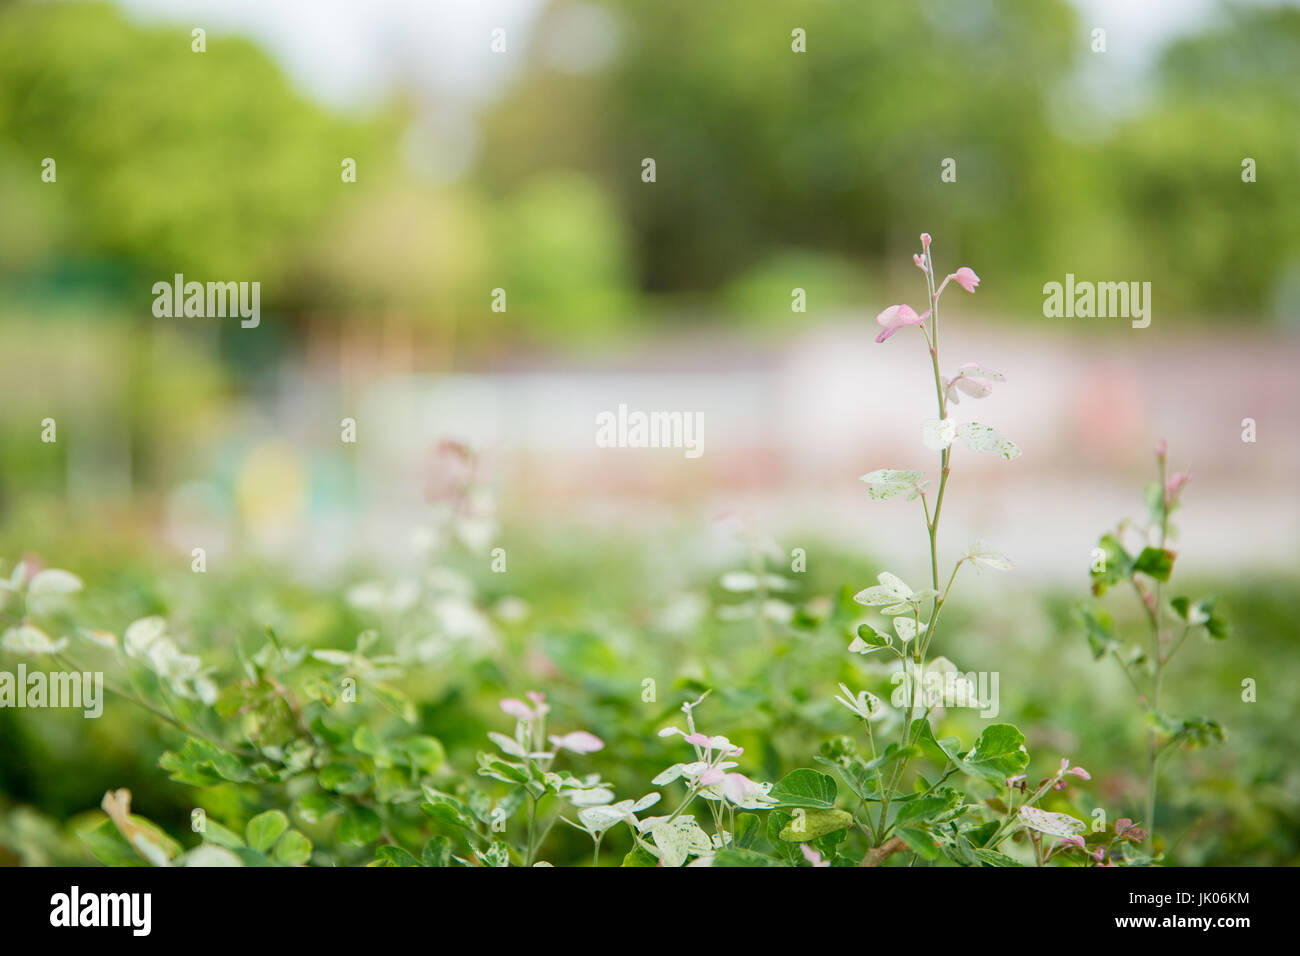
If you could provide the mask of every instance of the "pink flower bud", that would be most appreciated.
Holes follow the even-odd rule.
[[[922,233],[920,237],[924,251],[928,251],[931,241],[931,236],[927,233]]]
[[[954,280],[968,292],[974,293],[980,282],[978,275],[968,267],[961,267],[947,278]]]

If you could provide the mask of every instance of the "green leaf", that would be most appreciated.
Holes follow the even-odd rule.
[[[1089,646],[1095,659],[1100,660],[1120,644],[1115,634],[1112,617],[1103,609],[1093,605],[1079,605],[1075,610],[1075,617],[1084,628]]]
[[[762,832],[761,822],[755,813],[740,813],[736,819],[735,829],[730,846],[737,849],[749,849],[753,847]]]
[[[353,806],[346,811],[339,825],[337,835],[338,840],[347,845],[360,847],[375,842],[380,836],[382,829],[382,821],[375,811],[367,807]]]
[[[236,849],[244,846],[245,842],[238,834],[212,819],[206,819],[202,833],[204,840],[229,849]]]
[[[862,623],[857,629],[857,637],[865,644],[875,648],[881,648],[888,647],[891,642],[890,637],[886,634],[878,630],[868,623]]]
[[[450,826],[468,830],[475,830],[475,823],[473,814],[469,806],[455,797],[441,793],[426,786],[424,790],[427,800],[420,805],[424,813],[439,822]]]
[[[659,863],[658,859],[638,844],[633,847],[625,856],[621,864],[622,867],[657,867]]]
[[[925,832],[917,829],[905,828],[899,828],[895,832],[908,846],[915,853],[923,859],[932,860],[938,857],[939,851],[933,839]]]
[[[1170,737],[1166,745],[1181,744],[1191,750],[1219,743],[1225,739],[1225,733],[1220,722],[1204,717],[1199,718],[1177,719],[1162,714],[1158,715],[1152,714],[1153,722],[1162,733]]]
[[[1019,730],[1010,724],[993,724],[984,730],[971,749],[959,763],[964,772],[1002,786],[1006,778],[1019,774],[1028,765],[1029,755],[1023,748],[1025,738]]]
[[[1106,534],[1099,541],[1099,549],[1104,553],[1104,563],[1102,569],[1097,569],[1094,564],[1090,571],[1092,582],[1092,591],[1094,595],[1101,596],[1113,585],[1130,578],[1133,568],[1133,558],[1128,554],[1114,535]]]
[[[238,757],[208,742],[189,736],[179,752],[165,752],[159,760],[159,766],[171,774],[172,779],[194,786],[213,786],[223,781],[245,782],[252,778]]]
[[[355,795],[363,792],[370,786],[370,778],[358,769],[349,765],[341,763],[332,763],[321,769],[317,776],[318,782],[322,788],[344,794]]]
[[[312,849],[312,843],[306,836],[296,829],[290,829],[280,839],[275,848],[274,858],[280,863],[291,866],[300,866],[306,864],[311,857]]]
[[[1134,572],[1140,572],[1162,582],[1169,580],[1175,557],[1174,552],[1167,549],[1149,547],[1145,547],[1134,563],[1133,568]]]
[[[782,828],[779,834],[780,839],[789,842],[807,842],[853,825],[853,816],[846,811],[835,809],[809,810],[801,814],[795,813],[789,823]]]
[[[1217,600],[1217,595],[1210,595],[1194,603],[1186,597],[1177,597],[1170,602],[1170,606],[1179,618],[1192,627],[1204,627],[1209,637],[1216,640],[1223,640],[1230,636],[1230,629],[1226,619],[1215,613],[1214,606]]]
[[[249,846],[260,853],[267,853],[289,826],[289,818],[280,810],[269,810],[250,819],[246,827],[245,837]]]
[[[452,846],[450,838],[441,835],[434,837],[427,842],[422,851],[421,860],[425,867],[446,867],[451,865]]]
[[[324,793],[315,792],[301,796],[293,805],[294,812],[299,819],[306,824],[313,825],[317,823],[326,815],[341,810],[341,806],[337,800]]]
[[[416,735],[402,740],[396,745],[398,750],[406,755],[414,768],[420,772],[431,773],[436,771],[446,763],[446,752],[441,742],[432,736]]]
[[[928,719],[919,718],[913,721],[911,735],[917,740],[917,744],[908,749],[918,752],[943,767],[950,761],[956,763],[960,755],[960,740],[952,737],[937,740],[934,735]]]
[[[960,796],[956,791],[945,787],[931,795],[903,804],[898,811],[894,825],[905,826],[918,822],[928,821],[949,813],[960,805]]]
[[[111,821],[104,821],[92,830],[80,834],[82,840],[96,859],[107,866],[120,867],[129,867],[148,866],[147,862],[137,854]]]
[[[352,743],[355,749],[362,753],[373,757],[382,752],[383,746],[374,731],[366,726],[361,726],[354,731]]]
[[[394,867],[420,867],[420,862],[413,854],[401,847],[393,845],[385,845],[377,849],[375,862],[380,865]]]
[[[834,778],[815,770],[805,768],[793,771],[781,779],[773,788],[769,796],[778,801],[781,806],[817,809],[831,809],[834,805],[838,790]]]
[[[994,850],[979,847],[974,850],[974,854],[984,866],[1001,867],[1019,867],[1024,865],[1011,857]]]
[[[491,843],[484,851],[476,851],[476,855],[489,867],[509,867],[509,849],[506,843],[498,841]]]
[[[711,867],[780,867],[788,865],[775,858],[749,849],[731,847],[721,850],[714,856]]]

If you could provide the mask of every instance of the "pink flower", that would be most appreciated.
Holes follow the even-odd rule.
[[[1091,780],[1091,774],[1082,767],[1071,767],[1070,763],[1068,759],[1062,759],[1060,769],[1061,773],[1069,773],[1083,780]]]
[[[1083,837],[1075,835],[1063,837],[1061,840],[1061,846],[1074,846],[1080,848],[1087,848]]]
[[[756,783],[741,773],[728,773],[723,780],[723,792],[725,797],[733,803],[740,804],[750,800],[762,793],[762,788]]]
[[[890,306],[877,315],[877,322],[884,328],[875,341],[880,344],[890,337],[900,328],[905,325],[916,325],[923,324],[928,318],[931,311],[927,309],[924,313],[919,315],[909,306],[905,304]]]
[[[708,747],[710,742],[710,737],[701,733],[697,732],[684,737],[685,741],[694,745]]]
[[[527,704],[520,700],[511,698],[501,700],[499,705],[502,710],[508,715],[513,717],[517,720],[527,722],[532,721],[535,717],[535,713]]]
[[[812,849],[805,843],[801,843],[800,848],[805,859],[814,867],[830,867],[830,861],[823,859],[818,851]]]
[[[701,786],[711,786],[720,782],[724,782],[726,775],[722,769],[711,767],[700,774],[698,778],[698,784]]]
[[[1167,480],[1165,490],[1167,499],[1171,502],[1175,499],[1189,480],[1191,476],[1186,473],[1180,472],[1174,474]]]
[[[549,737],[552,744],[558,748],[581,754],[591,753],[603,749],[604,743],[601,739],[586,731],[575,731],[561,736],[553,735]]]
[[[960,285],[969,293],[974,293],[980,282],[978,275],[968,267],[962,267],[946,278],[955,280]]]

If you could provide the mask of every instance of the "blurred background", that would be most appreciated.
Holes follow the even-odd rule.
[[[1226,724],[1229,742],[1170,771],[1184,862],[1287,862],[1300,853],[1300,774],[1291,757],[1300,663],[1296,651],[1300,317],[1300,7],[1288,2],[941,0],[869,6],[834,0],[748,0],[743,7],[689,2],[124,0],[100,3],[0,1],[0,571],[21,558],[81,573],[109,629],[153,611],[186,618],[198,650],[275,622],[302,641],[348,646],[365,622],[341,596],[362,578],[399,579],[431,545],[420,523],[471,448],[475,488],[456,558],[488,609],[422,699],[453,752],[473,753],[504,675],[503,646],[534,662],[513,677],[574,683],[573,707],[607,707],[654,662],[665,681],[731,682],[732,701],[759,707],[766,665],[719,672],[718,652],[739,638],[712,614],[717,574],[749,558],[728,517],[809,555],[801,600],[867,586],[886,567],[915,582],[929,573],[921,519],[912,505],[868,502],[858,476],[875,468],[935,468],[917,438],[934,400],[927,354],[912,333],[875,345],[875,313],[894,302],[924,303],[924,283],[909,258],[926,230],[941,274],[967,264],[983,278],[977,295],[945,294],[944,363],[981,362],[1009,378],[973,410],[1025,450],[1013,464],[961,455],[945,505],[944,556],[984,537],[1017,561],[1017,575],[968,583],[948,654],[963,668],[1002,672],[1003,713],[1040,745],[1068,747],[1131,812],[1141,738],[1119,674],[1092,663],[1067,607],[1086,595],[1089,549],[1122,517],[1141,514],[1155,440],[1168,436],[1172,467],[1193,472],[1179,520],[1179,576],[1221,591],[1238,627],[1233,642],[1187,653],[1179,694]],[[161,775],[132,720],[35,724],[0,711],[0,809],[29,804],[60,820],[125,782],[182,818],[187,798]],[[704,454],[596,447],[594,417],[618,407],[702,412]],[[181,273],[187,280],[260,282],[261,320],[154,317],[152,285]],[[1078,280],[1151,282],[1151,322],[1043,316],[1043,285]],[[809,686],[828,689],[852,670],[834,638]],[[807,733],[770,760],[806,760],[818,738]],[[1260,680],[1259,703],[1240,703],[1242,678]],[[195,547],[206,549],[207,577],[189,571]],[[510,570],[493,575],[487,555],[500,546]],[[340,441],[343,419],[355,420],[356,443]]]

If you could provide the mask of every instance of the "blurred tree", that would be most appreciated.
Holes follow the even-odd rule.
[[[11,272],[54,266],[56,277],[78,262],[108,262],[117,271],[154,280],[179,272],[198,280],[259,280],[265,284],[263,308],[289,298],[282,279],[291,273],[302,242],[343,195],[339,166],[343,157],[373,160],[383,144],[373,125],[341,121],[297,94],[267,54],[243,38],[208,35],[206,52],[192,52],[188,28],[136,26],[110,5],[77,3],[4,5],[0,10],[0,203],[7,213],[0,235],[0,269]],[[57,183],[41,182],[42,161],[56,160]]]
[[[932,0],[911,4],[800,3],[789,0],[751,0],[741,17],[725,6],[673,0],[648,5],[620,0],[552,0],[540,24],[569,21],[574,8],[596,7],[616,22],[619,48],[607,68],[579,74],[552,64],[542,42],[514,91],[487,119],[481,174],[489,188],[504,191],[540,170],[566,166],[591,174],[612,194],[632,232],[640,286],[649,292],[717,292],[794,248],[840,260],[904,262],[921,228],[941,237],[944,261],[968,260],[999,280],[982,290],[981,304],[1039,312],[1043,284],[1070,272],[1096,280],[1153,280],[1163,308],[1193,315],[1221,311],[1258,315],[1278,306],[1280,281],[1300,273],[1300,224],[1288,215],[1300,185],[1279,171],[1297,167],[1295,63],[1300,62],[1300,11],[1236,6],[1202,35],[1175,43],[1161,60],[1154,87],[1135,115],[1116,120],[1110,103],[1089,102],[1078,80],[1091,38],[1066,0]],[[1260,161],[1264,179],[1243,185],[1240,162],[1249,155]],[[641,162],[656,159],[657,182],[641,182]],[[942,163],[954,159],[956,182],[941,181]],[[802,29],[807,53],[792,50],[794,29]]]

